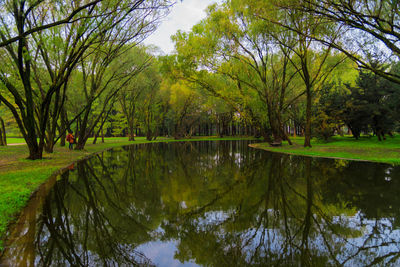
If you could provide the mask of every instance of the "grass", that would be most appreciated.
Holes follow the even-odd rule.
[[[8,137],[7,139],[7,143],[10,144],[24,144],[25,142],[24,138],[14,137]]]
[[[34,161],[26,160],[28,153],[27,145],[18,145],[14,146],[0,147],[0,253],[3,248],[3,242],[6,236],[7,230],[11,222],[15,221],[18,214],[27,203],[32,193],[56,171],[66,167],[78,160],[88,156],[93,153],[120,146],[143,143],[151,143],[143,138],[138,138],[133,142],[121,137],[115,138],[106,138],[104,143],[93,145],[90,139],[84,151],[69,151],[67,147],[56,146],[53,154],[44,154],[44,159]],[[285,142],[282,147],[271,147],[266,143],[259,143],[252,146],[271,151],[310,156],[365,160],[377,162],[382,162],[394,164],[400,164],[400,135],[393,138],[388,137],[386,141],[380,142],[374,137],[363,137],[358,140],[348,136],[342,137],[333,137],[328,143],[314,139],[312,141],[313,148],[303,148],[304,138],[298,137],[292,139],[294,145],[290,146]],[[202,137],[198,138],[176,140],[168,138],[158,138],[155,142],[193,141],[202,140],[236,140],[239,138],[231,138]],[[7,143],[24,143],[23,139],[19,138],[9,138]]]
[[[68,166],[78,160],[86,157],[91,154],[115,147],[126,145],[145,143],[182,141],[213,140],[236,140],[239,138],[227,138],[205,137],[175,140],[170,138],[159,138],[155,141],[147,141],[144,137],[139,137],[134,141],[130,141],[125,137],[117,137],[113,138],[105,138],[105,143],[101,143],[100,139],[96,145],[91,144],[93,140],[89,139],[88,143],[83,151],[69,151],[67,147],[56,146],[54,153],[49,154],[45,153],[43,159],[33,161],[25,159],[28,155],[28,149],[26,145],[17,145],[0,147],[0,253],[3,249],[7,230],[10,224],[15,221],[20,211],[25,207],[33,192],[54,173],[59,170]],[[23,138],[7,138],[9,144],[21,143],[24,144]]]
[[[387,137],[387,140],[379,142],[376,137],[362,137],[357,141],[353,137],[347,136],[342,137],[338,136],[333,137],[327,142],[315,139],[311,140],[312,148],[303,148],[304,138],[301,137],[293,138],[293,146],[291,146],[285,141],[281,147],[272,147],[267,143],[262,143],[251,145],[254,147],[264,149],[269,151],[300,155],[319,157],[336,158],[355,160],[363,160],[367,161],[387,163],[396,165],[400,165],[400,135],[396,135],[395,137]]]

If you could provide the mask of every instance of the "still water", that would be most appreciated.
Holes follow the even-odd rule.
[[[219,141],[137,145],[107,151],[80,163],[56,178],[42,198],[38,197],[23,215],[10,238],[11,242],[3,257],[3,263],[7,265],[64,266],[320,266],[400,266],[400,168],[384,164],[328,159],[316,159],[272,153],[248,147],[249,141]]]

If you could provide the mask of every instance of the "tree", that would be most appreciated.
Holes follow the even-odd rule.
[[[274,39],[274,35],[280,36],[287,46],[295,44],[287,33],[281,34],[281,30],[272,23],[257,17],[249,6],[249,2],[230,1],[219,6],[216,5],[209,7],[207,19],[195,26],[190,34],[178,33],[174,38],[179,56],[188,61],[187,65],[195,70],[200,70],[198,75],[186,75],[186,79],[194,81],[212,92],[216,92],[214,84],[201,79],[205,69],[226,77],[235,87],[239,94],[245,95],[245,91],[256,97],[264,104],[266,116],[259,116],[259,118],[266,117],[274,139],[274,143],[280,144],[283,139],[291,143],[283,127],[282,113],[288,108],[289,104],[295,97],[291,83],[297,72],[289,63],[292,51]],[[262,123],[258,123],[259,128],[263,128]],[[224,97],[219,91],[217,95]],[[264,2],[264,6],[269,5]]]
[[[39,5],[42,1],[35,2],[30,7],[25,5],[25,1],[15,1],[5,6],[2,24],[2,39],[11,38],[14,28],[7,25],[6,17],[15,24],[18,37],[17,41],[9,43],[2,48],[6,51],[7,59],[13,64],[13,68],[7,71],[7,67],[2,66],[0,70],[0,80],[7,89],[6,94],[0,93],[0,99],[12,112],[29,149],[29,159],[41,159],[46,137],[46,128],[48,132],[48,151],[52,150],[58,117],[61,112],[69,76],[83,55],[96,41],[103,40],[105,36],[118,38],[120,31],[115,29],[118,24],[120,29],[125,27],[130,23],[138,23],[136,29],[146,31],[156,26],[157,20],[168,5],[168,1],[158,0],[147,1],[139,0],[132,2],[123,0],[100,5],[88,5],[79,14],[82,19],[77,20],[71,25],[62,25],[61,33],[65,34],[64,38],[53,44],[58,45],[65,41],[64,55],[49,57],[44,48],[53,42],[45,43],[45,37],[50,38],[44,31],[36,31],[30,32],[25,29],[33,25],[33,28],[42,27],[39,25],[52,21],[56,24],[64,14],[72,14],[75,6],[66,6],[61,3],[50,8],[45,5]],[[38,72],[43,69],[47,69],[51,77],[49,85],[43,90]],[[31,66],[39,54],[42,58],[36,62],[43,64],[42,66]],[[27,33],[31,34],[35,32],[35,36],[28,38]],[[9,102],[7,98],[11,96],[13,100]],[[35,73],[35,82],[31,73]],[[48,123],[51,116],[52,122]],[[127,37],[122,35],[121,38]]]
[[[358,78],[356,82],[356,86],[347,86],[350,92],[349,94],[345,95],[345,102],[344,117],[343,119],[351,130],[356,140],[360,136],[361,132],[368,132],[370,128],[380,141],[387,138],[385,138],[385,134],[391,134],[395,130],[400,118],[398,114],[398,100],[400,96],[400,92],[398,85],[387,80],[373,72],[369,71],[360,70]]]
[[[0,33],[1,40],[0,47],[4,47],[25,38],[34,33],[42,31],[59,25],[72,23],[86,17],[81,15],[88,9],[93,8],[97,5],[101,3],[102,0],[97,0],[84,3],[75,3],[72,6],[72,10],[63,17],[56,21],[49,22],[45,20],[43,24],[37,25],[29,25],[28,29],[21,32],[19,28],[17,32],[12,32],[13,30],[9,25],[7,20],[5,19],[6,17],[1,16],[2,29]],[[20,16],[14,18],[19,19],[19,23],[23,23],[24,16],[25,17],[33,16],[32,15],[37,9],[41,8],[46,5],[46,2],[42,0],[37,0],[31,2],[22,0],[24,1],[5,1],[1,4],[5,6],[9,9],[13,8],[15,13],[20,13]]]
[[[61,113],[65,112],[64,105],[68,91],[68,82],[73,71],[86,50],[95,42],[101,42],[100,31],[106,32],[110,30],[110,26],[105,17],[104,20],[96,25],[88,19],[83,19],[73,24],[69,27],[54,27],[47,30],[31,34],[33,41],[33,54],[35,54],[31,63],[33,71],[33,80],[39,92],[34,102],[43,104],[37,106],[35,111],[38,117],[38,130],[40,141],[39,146],[45,145],[45,151],[52,153],[54,145],[57,141],[56,130],[59,129],[60,136],[66,128],[65,122],[61,130],[58,124]],[[50,12],[50,16],[56,20],[61,15],[59,11],[56,9],[51,11],[40,10],[36,13],[43,13]],[[48,17],[41,15],[29,24],[41,24]]]
[[[166,56],[161,58],[162,63],[161,68],[163,74],[164,80],[170,79],[170,83],[175,83],[183,80],[193,90],[206,99],[204,109],[207,113],[202,114],[209,119],[203,120],[205,124],[203,129],[207,134],[211,135],[213,131],[213,124],[217,123],[216,128],[217,132],[222,133],[219,131],[223,123],[226,127],[228,122],[222,118],[233,118],[230,113],[235,113],[238,122],[243,125],[250,126],[255,126],[261,129],[267,122],[265,109],[257,94],[246,86],[242,86],[241,83],[233,80],[228,76],[217,72],[211,72],[207,70],[197,70],[192,58],[186,54],[180,53],[177,55]],[[181,51],[190,51],[194,49],[189,47]],[[227,67],[234,65],[226,63]],[[194,44],[198,43],[194,40]]]
[[[12,96],[12,101],[7,98],[4,93],[0,94],[0,99],[12,112],[29,149],[29,159],[41,159],[44,145],[44,134],[49,113],[50,106],[53,95],[58,93],[62,83],[55,87],[51,87],[46,91],[37,92],[32,84],[32,62],[34,55],[35,47],[26,34],[26,29],[32,24],[34,29],[39,23],[45,23],[59,18],[58,16],[54,17],[51,11],[41,13],[38,7],[45,11],[47,6],[39,4],[43,1],[36,1],[30,6],[26,5],[26,1],[13,1],[4,6],[2,17],[2,23],[1,36],[4,43],[8,39],[12,39],[12,35],[15,30],[18,37],[17,41],[5,44],[3,49],[6,53],[1,56],[7,56],[7,61],[13,63],[13,69],[7,71],[3,65],[0,71],[0,80],[7,90],[8,96]],[[81,11],[78,15],[88,17],[94,14],[101,14],[101,10],[94,5],[89,5],[84,8],[78,7]],[[55,9],[62,17],[65,13],[69,13],[75,6],[64,7],[61,5],[54,5]],[[41,92],[43,101],[38,101],[34,98]],[[40,113],[35,110],[36,106]],[[4,19],[9,17],[10,21]],[[12,24],[16,26],[14,30]],[[23,91],[18,89],[23,87]],[[40,139],[38,144],[37,137]],[[11,26],[8,22],[12,22]]]
[[[169,97],[169,113],[168,115],[171,119],[173,126],[173,131],[172,133],[175,139],[179,139],[185,137],[189,137],[192,135],[193,129],[200,116],[202,109],[202,98],[197,91],[192,88],[184,81],[171,82],[165,81],[162,85],[163,94],[167,93]]]
[[[7,144],[6,132],[4,119],[3,118],[4,111],[4,107],[5,106],[1,105],[1,101],[0,103],[0,146],[6,146]]]
[[[131,61],[131,57],[123,58],[126,51],[123,45],[128,40],[124,40],[120,43],[109,42],[108,40],[94,53],[81,62],[83,91],[84,99],[82,99],[84,108],[82,114],[78,114],[80,121],[78,130],[76,134],[77,142],[76,150],[83,149],[88,139],[92,134],[96,126],[102,118],[104,122],[107,118],[106,114],[110,114],[111,110],[118,99],[118,94],[121,89],[129,83],[132,78],[143,70],[146,66],[147,62],[140,62],[136,65],[137,62]]]
[[[146,47],[139,47],[132,50],[129,56],[131,56],[130,60],[139,66],[145,65],[145,68],[121,88],[118,97],[119,104],[126,121],[129,139],[129,141],[134,141],[135,129],[139,121],[138,109],[142,106],[148,105],[148,108],[143,108],[142,112],[149,112],[151,104],[145,102],[155,97],[159,88],[160,79],[160,75],[158,72],[158,68],[156,60],[151,55]],[[152,139],[153,137],[150,128],[150,123],[148,123],[146,127],[149,133],[148,137]]]
[[[347,93],[345,92],[343,86],[337,85],[331,82],[324,85],[318,93],[318,100],[316,104],[313,109],[313,121],[314,136],[322,138],[326,141],[331,137],[335,135],[335,132],[341,133],[341,128],[344,123],[343,120],[343,116],[344,108],[345,104],[343,96]]]
[[[313,16],[321,17],[336,23],[344,28],[348,32],[342,37],[350,37],[350,42],[339,42],[345,38],[336,40],[321,38],[314,36],[309,36],[315,38],[328,46],[332,46],[341,51],[356,62],[363,68],[368,69],[376,74],[396,83],[400,83],[400,75],[391,69],[384,69],[380,68],[374,64],[374,60],[370,61],[371,57],[380,60],[384,57],[393,57],[398,59],[400,52],[398,44],[400,40],[399,29],[399,2],[382,0],[375,1],[361,0],[352,1],[340,0],[323,0],[319,1],[309,0],[300,0],[293,4],[302,10],[309,13]],[[380,46],[384,45],[392,54],[387,55]]]
[[[318,90],[321,88],[332,72],[346,57],[338,58],[336,62],[327,61],[332,54],[333,47],[320,45],[315,41],[315,37],[324,37],[334,42],[342,32],[340,27],[338,27],[334,24],[330,24],[323,18],[319,17],[315,17],[311,14],[295,8],[296,4],[291,1],[285,2],[282,4],[277,1],[271,1],[272,5],[268,6],[262,5],[256,8],[257,11],[256,16],[280,26],[282,30],[289,30],[293,35],[289,35],[296,40],[296,45],[292,46],[283,40],[275,39],[282,45],[288,48],[294,53],[294,57],[290,59],[291,64],[298,72],[304,83],[306,100],[305,123],[305,136],[304,147],[311,147],[311,128],[312,108],[313,98]],[[277,12],[280,16],[276,16]],[[255,1],[256,4],[260,2]]]

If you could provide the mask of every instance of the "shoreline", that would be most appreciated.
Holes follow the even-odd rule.
[[[94,145],[90,144],[82,151],[70,151],[65,148],[58,147],[54,154],[47,154],[45,159],[37,161],[29,161],[22,158],[20,153],[16,161],[0,168],[0,175],[4,176],[3,184],[8,185],[15,183],[25,190],[25,192],[18,192],[19,188],[10,188],[4,192],[9,195],[16,193],[16,196],[10,196],[0,199],[0,208],[3,207],[0,211],[0,246],[0,257],[3,255],[6,242],[11,236],[11,232],[21,215],[23,210],[27,208],[28,204],[35,196],[39,190],[51,180],[66,171],[72,165],[114,148],[138,144],[179,142],[194,141],[218,141],[241,140],[260,140],[255,138],[243,137],[227,137],[223,138],[213,137],[195,137],[190,139],[181,139],[177,140],[170,138],[160,138],[154,141],[148,141],[143,138],[138,138],[134,141],[129,141],[124,138],[114,138],[106,139],[106,143],[99,143]],[[271,147],[268,143],[262,142],[261,143],[249,144],[250,147],[276,153],[281,153],[290,155],[343,160],[347,160],[396,165],[400,165],[400,147],[396,142],[394,149],[387,144],[383,143],[373,143],[375,150],[368,146],[362,147],[362,142],[358,143],[355,140],[340,138],[340,142],[324,143],[313,142],[313,148],[305,148],[298,144],[291,146],[285,144],[281,147]],[[371,158],[370,153],[375,157],[383,153],[385,156],[389,150],[396,153],[396,157],[385,158]],[[24,150],[25,146],[13,146],[8,149],[13,149]],[[358,148],[357,153],[352,154],[357,157],[349,157],[354,147]],[[400,142],[400,136],[392,140]],[[342,144],[350,140],[350,146]],[[341,153],[348,156],[336,156]],[[301,138],[296,138],[297,142],[301,141]],[[324,151],[325,147],[329,147],[328,151]],[[32,181],[32,177],[36,177],[36,181]],[[11,203],[1,203],[1,201],[9,202]],[[20,168],[16,170],[14,165]],[[66,155],[70,156],[67,158],[63,157]],[[8,150],[3,148],[3,152]],[[0,152],[0,162],[2,160]],[[37,166],[32,168],[32,164]]]
[[[118,147],[140,144],[181,142],[212,141],[249,140],[259,140],[251,137],[226,137],[222,138],[216,137],[195,137],[188,139],[161,138],[152,141],[148,141],[144,138],[138,138],[134,141],[129,141],[125,138],[106,139],[106,143],[89,144],[83,151],[69,151],[67,147],[62,148],[58,147],[54,154],[46,154],[42,160],[33,161],[27,160],[23,157],[15,157],[18,159],[7,165],[1,166],[0,171],[0,176],[5,177],[4,181],[0,181],[7,185],[11,183],[15,183],[25,189],[25,192],[18,194],[17,190],[4,190],[3,195],[4,199],[0,199],[0,259],[5,251],[5,246],[11,235],[11,231],[15,226],[24,210],[42,187],[50,182],[54,178],[68,170],[68,167],[81,161],[86,160],[96,155]],[[8,151],[8,148],[21,150],[25,152],[27,146],[17,145],[19,146],[3,147],[0,152]],[[55,163],[51,161],[52,159],[59,160],[55,155],[57,154],[69,155],[69,158]],[[30,181],[34,175],[36,181]],[[10,203],[1,203],[2,200]],[[0,163],[2,158],[0,154]],[[33,167],[31,165],[39,165]],[[14,197],[13,193],[17,193]]]
[[[343,160],[388,164],[393,165],[400,165],[400,135],[390,140],[380,142],[373,139],[359,140],[352,140],[346,137],[338,138],[332,142],[322,143],[314,142],[312,148],[306,148],[299,144],[300,138],[291,146],[284,142],[281,147],[273,147],[264,142],[250,145],[251,147],[271,152],[289,154],[287,155],[304,156],[318,158],[325,158]]]
[[[340,157],[328,156],[318,155],[314,155],[300,154],[293,152],[280,151],[270,150],[266,147],[264,147],[256,146],[259,145],[259,144],[250,144],[249,146],[255,149],[258,149],[266,151],[273,153],[287,154],[288,155],[305,157],[318,158],[334,159],[341,160],[353,161],[366,162],[374,163],[391,164],[391,163],[375,161],[373,161],[362,159],[348,158]],[[260,143],[260,144],[264,144],[265,143]]]

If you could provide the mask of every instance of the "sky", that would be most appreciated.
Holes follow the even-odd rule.
[[[206,14],[204,10],[210,5],[217,2],[222,2],[219,0],[184,0],[182,1],[178,0],[176,4],[173,7],[170,14],[166,17],[158,29],[150,36],[143,42],[148,45],[151,44],[158,46],[165,53],[170,54],[174,49],[174,45],[170,38],[170,36],[174,35],[178,30],[189,31],[191,30],[192,26],[199,22],[201,19],[205,18]]]

